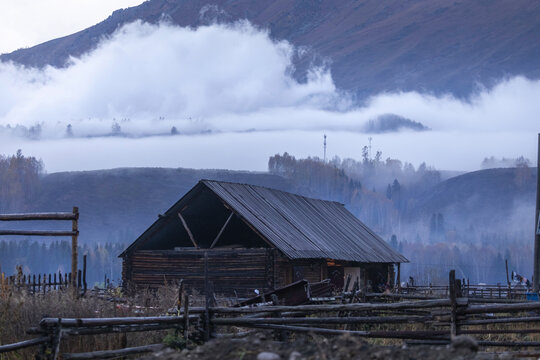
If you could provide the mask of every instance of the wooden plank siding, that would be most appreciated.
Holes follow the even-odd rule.
[[[130,257],[124,259],[124,281],[137,287],[146,287],[155,288],[183,279],[186,286],[203,293],[205,281],[204,260],[204,253],[208,252],[208,281],[213,282],[215,294],[234,295],[235,289],[239,296],[253,295],[255,289],[265,291],[274,290],[274,259],[275,253],[274,249],[182,249],[180,250],[136,250]]]
[[[327,278],[328,274],[326,260],[320,259],[290,260],[278,251],[276,251],[275,258],[275,287],[278,288],[289,284],[295,281],[304,279],[310,282],[318,282]]]

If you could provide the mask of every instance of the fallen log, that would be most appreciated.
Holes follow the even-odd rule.
[[[533,334],[540,333],[540,329],[514,329],[511,328],[507,329],[482,329],[464,330],[460,330],[460,334],[470,335],[479,334],[483,335],[496,334],[511,334],[509,333],[518,334]]]
[[[493,347],[497,346],[506,347],[536,347],[540,346],[540,341],[491,341],[479,340],[477,342],[479,346],[488,346]]]
[[[63,354],[63,359],[107,359],[125,356],[135,354],[145,353],[157,351],[163,349],[165,346],[162,344],[152,344],[154,345],[149,345],[127,348],[115,350],[108,350],[91,352],[81,353],[67,353]]]
[[[185,320],[183,316],[156,316],[152,317],[128,317],[106,318],[42,318],[39,324],[42,327],[46,327],[57,326],[61,321],[62,327],[88,327],[97,326],[120,325],[149,324],[155,323],[160,324],[177,323],[181,323]],[[189,315],[190,319],[197,319],[199,315]]]
[[[540,310],[540,302],[529,302],[525,303],[498,304],[492,305],[470,305],[466,308],[460,309],[458,311],[463,314],[493,313],[510,312],[515,312],[536,310]]]
[[[512,323],[519,323],[540,322],[540,316],[533,316],[531,317],[511,317],[513,318],[504,317],[488,319],[466,320],[460,322],[460,325],[482,325],[489,324]]]
[[[400,294],[402,293],[395,294],[391,293],[387,294],[383,293],[366,293],[365,296],[367,298],[379,298],[400,299],[419,299],[423,300],[436,299],[440,299],[444,297],[442,296],[425,295],[417,294]]]
[[[277,306],[251,307],[234,308],[220,307],[213,307],[209,310],[214,313],[231,314],[262,312],[277,312],[294,311],[317,312],[344,311],[358,311],[381,310],[412,309],[416,309],[431,308],[449,306],[451,302],[447,299],[437,299],[435,300],[411,301],[407,302],[391,303],[377,303],[375,304],[361,303],[337,304],[333,305],[309,305],[287,306]]]
[[[122,326],[118,325],[103,327],[72,328],[64,329],[64,334],[71,336],[84,335],[92,335],[114,333],[142,332],[151,331],[155,331],[171,329],[176,328],[183,328],[183,324],[178,324],[150,324],[132,325]]]
[[[369,331],[347,330],[342,330],[322,328],[284,325],[264,324],[255,324],[244,327],[249,327],[298,332],[316,333],[330,335],[339,335],[346,334],[371,338],[383,338],[406,339],[444,340],[449,340],[449,335],[448,331]]]
[[[394,323],[422,323],[431,319],[429,316],[390,316],[386,317],[376,316],[370,317],[325,317],[317,318],[313,317],[303,318],[289,318],[285,317],[281,318],[248,318],[244,317],[240,318],[215,318],[211,320],[212,323],[218,325],[233,325],[256,324],[352,324],[371,323],[375,324]]]

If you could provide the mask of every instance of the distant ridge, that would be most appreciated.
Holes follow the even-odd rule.
[[[139,6],[116,11],[104,21],[83,31],[29,48],[2,55],[1,61],[13,61],[27,66],[42,67],[49,64],[58,67],[64,66],[69,56],[78,56],[93,49],[100,39],[111,34],[121,25],[139,19],[153,23],[165,19],[181,26],[196,26],[206,24],[215,20],[227,22],[245,18],[258,26],[269,29],[272,37],[287,40],[298,46],[305,46],[311,49],[310,55],[297,62],[297,78],[303,79],[307,65],[330,60],[333,76],[339,88],[353,91],[362,98],[383,91],[412,90],[468,96],[478,84],[488,86],[508,76],[522,75],[536,79],[540,77],[540,2],[536,0],[510,1],[506,0],[476,1],[419,0],[415,1],[390,0],[382,2],[378,0],[321,0],[317,1],[297,0],[236,0],[149,0]]]
[[[172,205],[201,179],[209,179],[257,185],[320,199],[320,189],[310,187],[303,183],[267,173],[244,172],[240,171],[155,168],[121,168],[108,170],[51,173],[43,177],[39,194],[32,207],[24,211],[64,211],[78,205],[81,214],[80,223],[81,241],[88,244],[99,242],[131,242],[145,229],[156,220],[158,214]],[[522,228],[530,222],[532,230],[534,223],[534,198],[536,179],[536,168],[512,169],[508,168],[483,170],[452,177],[418,195],[408,206],[405,223],[415,224],[413,228],[418,229],[417,224],[427,220],[435,213],[442,213],[449,225],[454,224],[464,229],[470,226],[482,227],[497,231],[497,227],[511,227]],[[362,197],[360,204],[367,209],[380,209],[376,192]],[[379,225],[369,223],[369,219],[361,216],[361,220],[374,229]],[[332,192],[339,196],[339,186]],[[327,200],[342,200],[335,197]]]

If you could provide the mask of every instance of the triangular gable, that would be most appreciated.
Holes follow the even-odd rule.
[[[223,203],[228,208],[265,241],[282,252],[291,259],[314,258],[323,258],[361,262],[377,262],[388,263],[407,262],[408,260],[397,252],[340,204],[335,202],[313,199],[281,191],[258,186],[207,180],[202,180],[187,193],[153,224],[132,244],[120,255],[121,257],[141,246],[165,226],[165,222],[188,205],[191,200],[205,188],[213,192]]]

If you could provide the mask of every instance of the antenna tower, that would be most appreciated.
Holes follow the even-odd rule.
[[[326,147],[327,145],[326,140],[327,136],[328,135],[324,134],[324,155],[323,160],[325,164],[326,162]]]
[[[372,137],[370,137],[368,138],[369,142],[369,151],[368,155],[370,159],[372,158],[371,153],[372,155]]]

